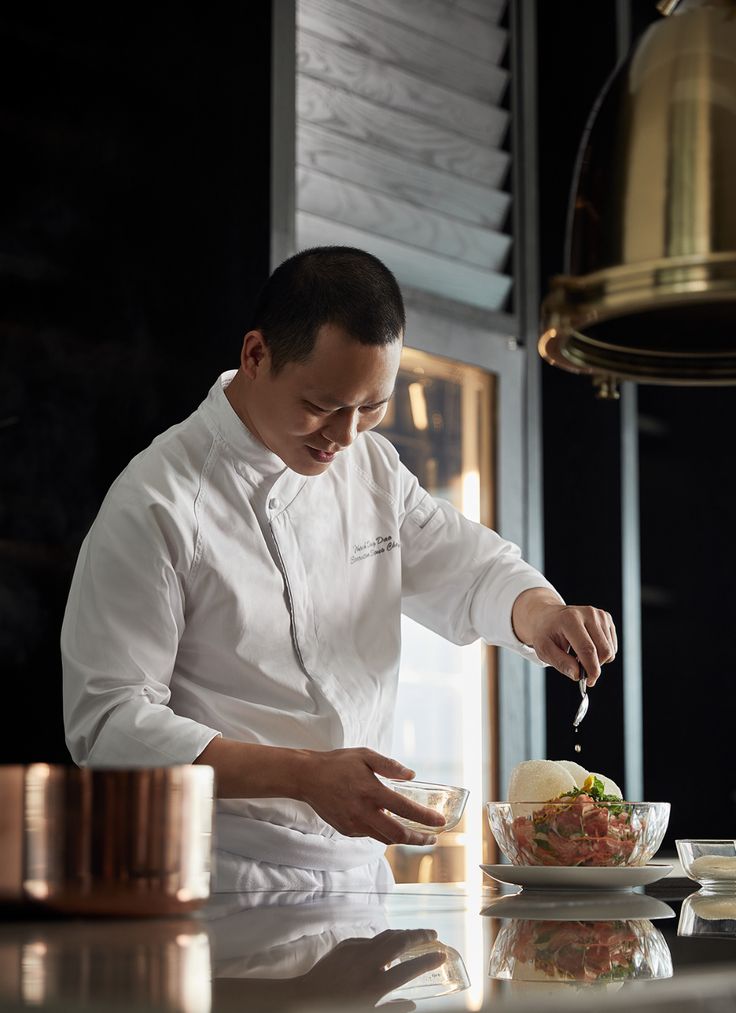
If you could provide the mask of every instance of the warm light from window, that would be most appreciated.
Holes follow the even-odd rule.
[[[412,420],[416,429],[421,430],[427,430],[429,424],[426,397],[423,383],[418,382],[413,382],[408,385],[408,390]]]

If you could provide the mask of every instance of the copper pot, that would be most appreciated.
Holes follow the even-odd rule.
[[[157,915],[184,913],[201,905],[209,897],[214,788],[214,771],[203,765],[125,770],[96,770],[35,764],[0,767],[0,903],[43,907],[68,914]]]
[[[17,1010],[42,1006],[56,1010],[91,1009],[166,1011],[173,1013],[210,1013],[212,969],[208,933],[198,918],[171,918],[124,919],[84,918],[71,920],[39,919],[0,923],[0,1008]]]

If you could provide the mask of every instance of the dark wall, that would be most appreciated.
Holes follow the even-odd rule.
[[[0,134],[6,180],[0,216],[0,654],[6,731],[0,743],[0,762],[68,761],[62,733],[58,633],[77,550],[112,479],[155,435],[193,411],[221,371],[235,366],[250,307],[269,269],[270,2],[210,8],[148,8],[144,20],[135,20],[125,7],[49,5],[46,13],[19,5],[0,22]]]
[[[595,400],[591,382],[546,365],[542,366],[545,528],[545,572],[570,604],[592,603],[608,610],[621,624],[620,409],[617,402]],[[551,278],[564,270],[564,245],[570,192],[578,146],[594,100],[616,64],[615,0],[591,4],[585,0],[545,0],[537,4],[539,69],[540,258],[542,291],[546,293]],[[591,695],[591,706],[577,736],[571,723],[580,698],[576,686],[550,670],[547,679],[547,757],[554,759],[576,759],[589,769],[602,772],[622,783],[624,770],[622,723],[621,663],[617,660],[609,666]],[[578,757],[573,748],[578,742],[582,748]]]
[[[696,389],[644,387],[639,394],[643,651],[645,742],[645,785],[648,797],[672,801],[670,837],[732,838],[736,832],[736,769],[732,757],[736,688],[733,651],[736,557],[736,475],[734,471],[732,438],[736,425],[736,391],[732,388]]]

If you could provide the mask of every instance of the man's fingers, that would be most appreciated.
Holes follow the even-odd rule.
[[[596,682],[600,674],[600,663],[597,648],[586,628],[579,627],[567,633],[569,642],[587,676],[589,686]]]
[[[437,811],[421,805],[406,798],[399,793],[386,787],[385,793],[381,792],[380,807],[396,815],[417,822],[440,828],[447,822]]]
[[[409,949],[417,946],[432,943],[437,939],[437,933],[433,930],[413,930],[389,929],[382,932],[370,940],[370,949],[371,955],[381,967],[394,961]]]
[[[384,981],[386,992],[398,988],[417,977],[444,964],[448,955],[439,947],[436,951],[405,960],[386,971],[384,975]]]
[[[612,617],[609,613],[603,611],[603,622],[613,653],[614,658],[618,652],[618,639],[615,624]]]
[[[373,772],[388,777],[404,780],[412,780],[415,776],[415,771],[396,760],[370,749],[363,749],[361,751],[367,764]]]
[[[369,823],[371,836],[378,837],[379,833],[389,840],[384,843],[391,843],[422,846],[436,843],[436,835],[429,833],[419,832],[406,827],[382,811],[378,811]]]
[[[596,609],[586,622],[586,628],[594,644],[600,665],[607,663],[613,660],[616,654],[617,646],[613,622],[609,614]]]
[[[537,650],[538,655],[544,663],[552,666],[571,679],[578,680],[580,672],[580,667],[576,658],[570,653],[564,651],[555,644],[553,640],[548,640],[543,647],[540,646]]]
[[[616,628],[612,618],[609,615],[608,619],[609,631],[613,645],[614,649],[614,655],[618,653],[618,641]]]

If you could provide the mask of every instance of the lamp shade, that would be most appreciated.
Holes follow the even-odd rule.
[[[680,4],[673,15],[649,27],[606,86],[593,111],[581,145],[571,203],[566,256],[567,273],[553,278],[542,308],[541,356],[557,367],[591,376],[603,394],[612,394],[619,379],[674,385],[736,385],[736,0]]]

